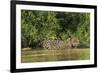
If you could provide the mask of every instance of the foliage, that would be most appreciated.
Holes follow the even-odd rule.
[[[78,37],[80,40],[80,47],[89,47],[90,41],[90,14],[88,13],[83,13],[67,12],[62,12],[46,11],[26,10],[22,10],[21,13],[21,40],[22,48],[25,47],[37,47],[39,42],[40,42],[45,39],[52,40],[60,39],[61,40],[65,40],[70,37]]]

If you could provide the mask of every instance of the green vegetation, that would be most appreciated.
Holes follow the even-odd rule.
[[[90,15],[89,13],[85,13],[69,12],[63,12],[47,11],[26,10],[22,10],[21,13],[21,40],[22,48],[31,47],[37,47],[39,43],[45,39],[49,40],[53,40],[57,39],[64,40],[68,39],[70,37],[75,37],[79,38],[80,42],[80,47],[84,47],[82,48],[88,47],[89,49],[90,41]]]
[[[42,49],[38,50],[33,50],[35,49],[31,50],[22,50],[21,54],[23,55],[21,57],[22,61],[21,59],[22,63],[37,62],[41,62],[56,61],[63,61],[67,60],[65,61],[72,60],[85,60],[90,59],[90,52],[89,54],[90,50],[89,48],[80,48],[78,49],[73,49],[59,50],[40,50]]]

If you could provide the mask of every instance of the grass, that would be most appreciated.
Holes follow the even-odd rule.
[[[90,49],[88,48],[79,48],[75,49],[71,49],[57,50],[32,50],[34,49],[27,50],[21,50],[21,62],[24,63],[36,62],[40,62],[55,61],[60,61],[75,60],[85,60],[90,59]]]

